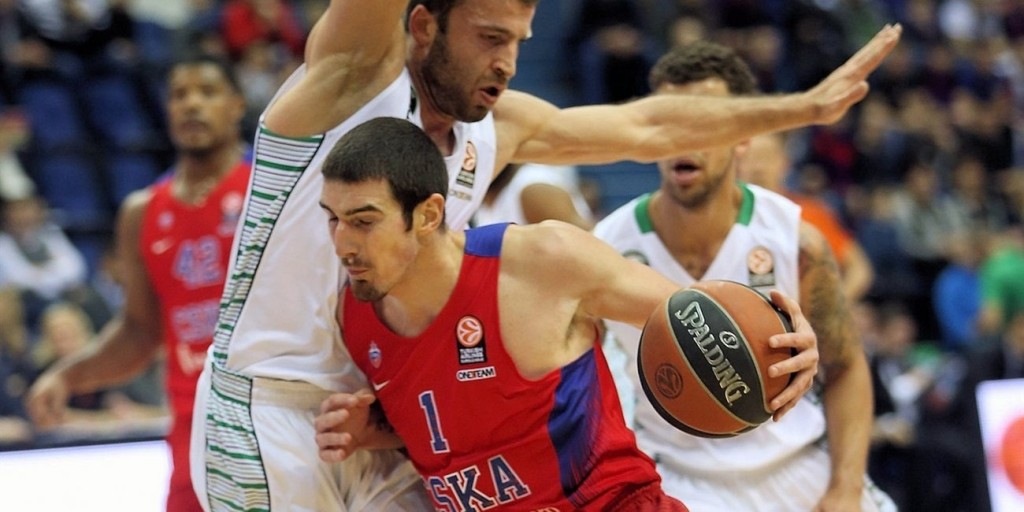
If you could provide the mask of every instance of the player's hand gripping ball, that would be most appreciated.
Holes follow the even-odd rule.
[[[789,382],[792,373],[773,378],[768,376],[769,366],[792,356],[791,348],[771,348],[767,342],[771,335],[793,331],[789,317],[757,291],[741,283],[712,279],[677,291],[652,313],[641,336],[637,361],[642,388],[653,406],[665,420],[680,430],[701,437],[731,437],[754,428],[773,416],[768,404]]]

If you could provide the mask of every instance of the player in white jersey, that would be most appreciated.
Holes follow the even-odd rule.
[[[755,134],[810,124],[835,122],[867,92],[866,77],[899,41],[900,27],[886,27],[847,63],[810,91],[777,98],[694,102],[683,98],[651,98],[624,105],[561,109],[530,95],[506,90],[515,69],[519,44],[529,36],[536,0],[333,0],[309,35],[304,66],[283,86],[261,117],[252,180],[239,229],[208,367],[199,383],[193,432],[193,482],[202,502],[212,510],[419,510],[423,498],[410,468],[397,453],[383,452],[350,459],[340,466],[319,462],[313,425],[319,399],[333,391],[352,391],[366,385],[344,350],[333,315],[341,274],[317,202],[320,191],[319,163],[341,133],[367,119],[384,116],[405,117],[423,128],[446,157],[453,185],[448,198],[447,223],[456,230],[465,227],[493,174],[510,162],[602,163],[625,159],[650,160],[693,149],[732,143]],[[803,353],[780,364],[782,372],[795,372],[795,380],[779,397],[782,415],[811,384],[816,348],[803,337]]]
[[[491,184],[480,207],[476,211],[473,224],[479,226],[503,222],[511,222],[522,225],[534,223],[549,219],[561,220],[589,231],[593,227],[594,219],[592,211],[579,187],[575,166],[553,166],[534,164],[512,164],[509,169],[505,169]]]
[[[640,447],[656,460],[667,494],[685,499],[692,512],[717,512],[725,510],[772,511],[894,510],[893,503],[866,478],[866,462],[872,419],[871,383],[865,356],[842,293],[835,261],[821,233],[800,220],[800,207],[779,194],[737,181],[737,170],[746,148],[746,142],[660,161],[661,185],[658,191],[638,198],[609,214],[594,229],[595,234],[626,255],[642,261],[683,286],[705,279],[726,279],[742,282],[766,293],[773,288],[798,299],[818,337],[821,360],[821,395],[810,391],[788,415],[733,438],[707,439],[685,434],[662,419],[640,391],[635,361],[640,331],[619,323],[608,326],[632,360],[627,366],[634,386],[624,391],[636,397],[635,429]],[[746,64],[729,48],[709,43],[696,43],[670,51],[651,69],[651,85],[656,94],[749,95],[757,92],[753,76]]]

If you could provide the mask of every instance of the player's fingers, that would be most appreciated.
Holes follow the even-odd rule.
[[[364,406],[368,406],[376,401],[376,397],[373,392],[368,389],[364,388],[356,392],[355,396],[359,405]]]
[[[333,393],[322,401],[320,409],[321,413],[325,413],[332,411],[350,408],[355,406],[358,402],[358,400],[356,396],[350,393]]]
[[[338,463],[342,462],[348,458],[349,452],[343,449],[321,449],[319,452],[319,458],[326,463]]]
[[[893,49],[899,41],[903,27],[899,24],[892,26],[887,24],[866,44],[859,49],[847,62],[843,67],[850,66],[859,76],[866,76],[878,66],[881,62]]]
[[[58,398],[51,393],[43,393],[31,397],[27,404],[28,413],[33,422],[40,428],[51,428],[59,424],[62,418],[63,409],[58,401]]]
[[[350,417],[350,411],[343,409],[326,412],[319,415],[314,419],[314,424],[316,432],[330,432],[335,430]]]
[[[802,370],[794,375],[790,383],[775,397],[770,401],[769,406],[774,412],[773,416],[777,420],[795,405],[810,388],[813,381],[814,372],[811,370]]]

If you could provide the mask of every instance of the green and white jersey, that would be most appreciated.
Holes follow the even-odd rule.
[[[319,167],[341,135],[363,122],[378,117],[399,117],[421,125],[419,106],[408,71],[404,71],[392,84],[339,126],[319,136],[304,138],[282,137],[262,127],[256,135],[254,169],[239,228],[236,233],[229,276],[226,283],[211,355],[214,364],[245,376],[308,382],[329,391],[350,391],[365,385],[363,375],[353,366],[341,340],[335,316],[339,286],[344,280],[343,270],[333,249],[325,217],[318,204],[323,180]],[[452,229],[464,229],[482,200],[494,173],[496,138],[492,115],[477,123],[455,123],[454,132],[456,143],[453,154],[445,158],[450,177],[446,219]],[[293,87],[305,72],[305,66],[299,68],[278,91],[278,96]]]
[[[808,395],[779,422],[769,421],[754,430],[734,438],[706,439],[683,433],[662,419],[644,396],[639,383],[635,358],[638,348],[640,331],[632,326],[610,321],[608,326],[629,358],[625,368],[633,388],[619,391],[626,396],[634,396],[636,403],[634,425],[640,447],[663,467],[702,474],[762,468],[774,461],[782,460],[821,438],[825,430],[824,416],[816,397]],[[797,300],[799,296],[798,254],[800,207],[780,195],[754,185],[740,184],[744,195],[738,218],[702,279],[725,279],[745,283],[766,294],[773,288]],[[682,286],[688,286],[696,281],[673,257],[655,233],[649,214],[650,194],[635,199],[611,213],[595,226],[595,235],[616,248],[621,254],[644,263]]]

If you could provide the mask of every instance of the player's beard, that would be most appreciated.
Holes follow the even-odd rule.
[[[422,67],[422,77],[426,86],[428,95],[437,109],[443,113],[463,122],[476,122],[481,120],[490,112],[484,107],[471,105],[465,92],[461,87],[465,79],[459,73],[460,69],[454,62],[448,45],[446,35],[440,31],[431,46]]]
[[[353,294],[357,300],[365,302],[374,302],[383,298],[386,294],[365,281],[357,281],[355,280],[350,282],[350,286]]]
[[[726,170],[716,176],[711,176],[705,173],[707,179],[703,184],[699,184],[686,190],[682,190],[671,186],[667,195],[677,204],[688,209],[695,209],[707,205],[723,186],[727,177],[733,174]],[[730,160],[726,165],[727,169],[735,163],[731,157]]]

